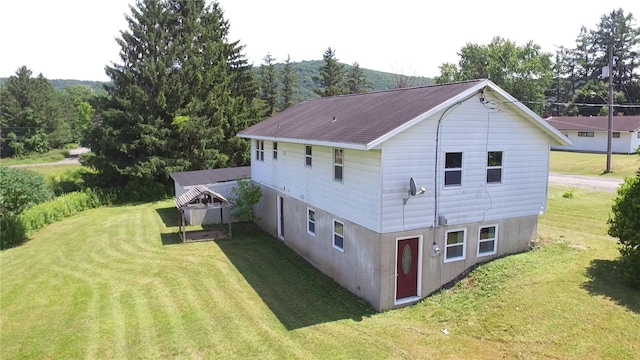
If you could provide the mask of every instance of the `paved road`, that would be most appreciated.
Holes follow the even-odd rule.
[[[609,192],[616,192],[620,184],[624,182],[622,179],[577,175],[567,175],[565,174],[549,173],[549,183],[552,184],[580,187]]]
[[[69,157],[59,161],[55,162],[44,163],[28,164],[11,165],[10,167],[21,168],[30,167],[47,166],[66,165],[70,165],[79,164],[79,155],[90,151],[90,149],[80,147],[82,148],[70,149],[69,152]]]

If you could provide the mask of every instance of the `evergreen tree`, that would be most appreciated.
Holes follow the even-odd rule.
[[[278,98],[278,80],[274,62],[275,59],[268,53],[263,59],[263,64],[260,68],[261,99],[265,100],[268,107],[267,116],[270,116],[274,114],[276,110],[276,106]]]
[[[602,16],[596,30],[591,32],[593,57],[596,69],[590,78],[597,79],[600,75],[600,69],[608,65],[609,59],[609,51],[613,56],[613,80],[614,88],[621,91],[626,94],[630,94],[637,84],[640,77],[637,73],[638,59],[638,54],[640,50],[640,28],[635,26],[635,20],[632,14],[625,14],[622,8],[611,12],[610,14]],[[639,98],[627,97],[625,102],[638,102]],[[606,78],[601,81],[608,81]]]
[[[320,77],[314,77],[314,82],[320,87],[313,89],[314,93],[322,97],[341,95],[346,93],[347,91],[344,79],[346,71],[343,64],[339,63],[334,51],[330,46],[323,55],[324,65],[320,67]]]
[[[282,104],[280,109],[283,110],[295,105],[295,100],[298,89],[297,82],[298,84],[298,77],[295,71],[291,62],[290,56],[288,55],[283,67],[282,72]]]
[[[86,164],[99,170],[111,184],[125,183],[131,180],[167,182],[169,173],[177,171],[214,168],[247,164],[248,143],[234,136],[237,132],[258,120],[259,114],[252,105],[257,91],[257,83],[238,42],[228,42],[229,23],[223,17],[223,13],[217,2],[207,5],[204,0],[140,0],[131,8],[131,16],[126,16],[128,30],[122,31],[119,40],[121,63],[106,67],[106,72],[113,84],[106,87],[107,94],[97,105],[97,117],[88,137],[94,156],[87,158]]]
[[[25,65],[17,70],[15,75],[8,78],[6,82],[0,89],[0,137],[2,141],[2,156],[19,156],[34,152],[47,152],[51,147],[50,134],[55,134],[61,124],[54,90],[49,81],[41,75],[34,78],[31,71]],[[57,140],[53,142],[55,146],[59,145]]]
[[[357,62],[353,64],[353,66],[348,72],[346,78],[346,83],[350,94],[354,94],[363,93],[369,91],[370,85],[358,63]]]

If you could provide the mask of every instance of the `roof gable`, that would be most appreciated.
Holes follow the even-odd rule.
[[[524,116],[561,144],[567,143],[569,140],[525,106],[488,80],[483,79],[471,81],[360,94],[330,97],[304,101],[238,133],[240,137],[323,145],[368,150],[373,148],[390,138],[443,109],[467,99],[488,87],[515,107]]]

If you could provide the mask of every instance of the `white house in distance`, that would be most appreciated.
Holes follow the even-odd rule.
[[[603,153],[607,151],[608,129],[608,116],[593,116],[591,117],[551,117],[546,119],[548,123],[560,131],[572,141],[573,145],[556,145],[552,146],[552,150],[562,150]],[[634,116],[614,116],[613,120],[611,149],[613,153],[626,154],[634,154],[640,145],[640,115]]]
[[[560,132],[489,80],[474,81],[307,100],[237,134],[252,141],[251,177],[264,191],[256,210],[262,228],[276,236],[320,270],[379,310],[389,309],[418,301],[460,275],[474,265],[508,253],[524,251],[535,240],[538,216],[546,207],[549,150],[551,145],[567,145],[571,142]]]

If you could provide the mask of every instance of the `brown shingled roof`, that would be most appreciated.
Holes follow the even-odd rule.
[[[583,131],[608,131],[608,116],[598,116],[586,117],[578,116],[568,117],[552,117],[546,119],[549,124],[562,131],[574,130]],[[628,131],[630,132],[640,130],[640,115],[634,116],[613,116],[613,131],[619,132],[624,131]]]
[[[331,97],[304,101],[257,124],[240,132],[240,137],[307,141],[367,145],[425,113],[487,80],[475,80],[466,82],[385,91],[362,94]]]
[[[170,177],[184,187],[187,186],[213,184],[220,182],[232,181],[251,176],[250,166],[243,167],[223,168],[205,170],[187,171],[183,172],[171,173]]]

